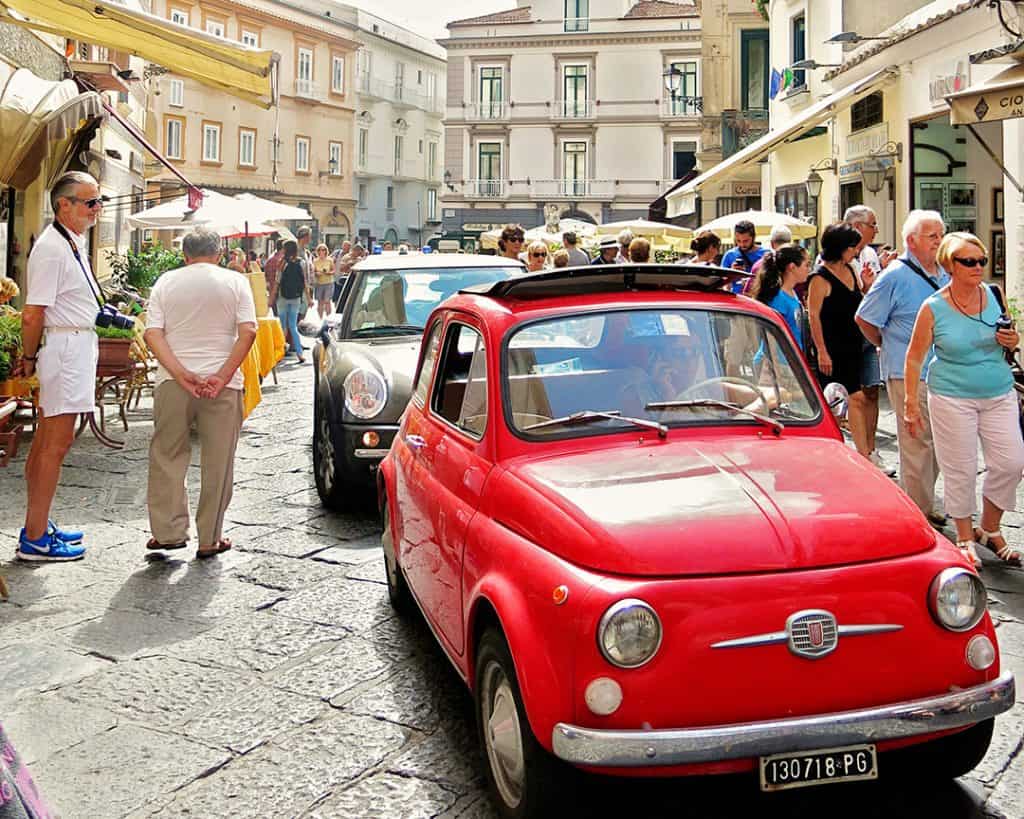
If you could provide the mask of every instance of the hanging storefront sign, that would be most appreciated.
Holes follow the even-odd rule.
[[[847,162],[863,158],[880,150],[889,140],[888,122],[883,122],[876,125],[850,134],[846,139],[846,151],[845,158]]]
[[[968,88],[958,93],[946,97],[951,109],[950,122],[954,125],[964,125],[1024,117],[1024,65],[1014,65],[986,81]]]

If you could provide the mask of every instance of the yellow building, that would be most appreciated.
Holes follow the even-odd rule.
[[[175,73],[152,74],[149,83],[149,119],[147,131],[155,145],[193,184],[227,193],[248,192],[309,210],[316,235],[335,244],[353,235],[356,202],[353,195],[355,90],[353,83],[357,43],[349,37],[354,29],[347,22],[290,8],[286,16],[278,6],[223,1],[196,3],[186,0],[155,0],[152,11],[174,23],[189,26],[228,40],[274,51],[280,55],[279,72],[280,106],[276,111],[248,102]],[[148,205],[183,194],[181,181],[158,162],[147,165]]]

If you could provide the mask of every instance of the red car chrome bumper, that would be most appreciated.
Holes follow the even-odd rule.
[[[597,730],[560,723],[553,728],[553,752],[561,759],[576,765],[611,767],[667,766],[748,758],[792,751],[811,750],[904,738],[968,726],[995,716],[1011,708],[1015,700],[1015,682],[1011,672],[1005,670],[997,679],[974,687],[936,696],[871,708],[778,720],[688,729],[640,730]]]

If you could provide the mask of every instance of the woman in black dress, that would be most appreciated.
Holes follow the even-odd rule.
[[[822,387],[832,382],[841,383],[849,393],[849,424],[855,443],[860,443],[865,425],[861,374],[864,338],[854,318],[862,297],[856,276],[849,262],[855,257],[860,238],[858,231],[847,223],[841,222],[826,227],[821,237],[821,263],[810,277],[808,291],[808,317],[813,341],[817,354],[817,377]]]

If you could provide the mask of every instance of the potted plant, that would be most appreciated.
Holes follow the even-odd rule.
[[[21,345],[21,315],[8,303],[20,292],[14,280],[0,276],[0,395],[16,394],[10,379],[12,373],[19,364],[22,352]]]
[[[111,327],[96,327],[95,330],[99,339],[99,355],[97,369],[97,375],[101,377],[122,373],[132,367],[130,355],[131,344],[135,334],[134,330]]]

